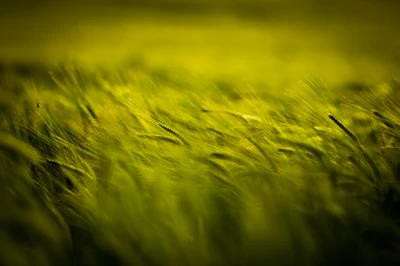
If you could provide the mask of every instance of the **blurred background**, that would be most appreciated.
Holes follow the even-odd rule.
[[[133,1],[123,0],[77,1],[17,0],[0,3],[0,61],[7,65],[13,62],[26,63],[52,63],[62,61],[79,61],[87,64],[114,67],[129,66],[164,69],[197,75],[209,79],[232,79],[246,81],[264,81],[273,86],[282,86],[308,76],[321,78],[328,84],[335,84],[345,81],[375,82],[396,74],[400,62],[399,7],[398,1],[380,0],[367,1],[357,0],[348,1],[296,0],[140,0]]]

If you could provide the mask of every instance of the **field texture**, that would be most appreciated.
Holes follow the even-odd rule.
[[[7,7],[1,19],[0,33],[4,40],[0,48],[0,266],[158,265],[183,266],[280,265],[285,266],[400,265],[400,121],[399,38],[394,33],[397,26],[392,20],[394,9],[377,6],[364,7],[373,13],[352,14],[351,5],[344,18],[320,7],[308,17],[292,9],[278,16],[268,15],[265,5],[246,5],[236,0],[227,13],[223,4],[193,2],[192,9],[178,4],[164,6],[155,1],[132,6],[123,1],[116,5],[99,4],[94,14],[90,5],[78,9],[65,6],[46,6],[41,13]],[[299,10],[311,12],[311,6]],[[40,9],[31,3],[32,11]],[[269,8],[280,9],[276,3]]]

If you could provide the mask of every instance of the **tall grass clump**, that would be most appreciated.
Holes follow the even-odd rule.
[[[223,100],[213,86],[203,87],[208,97],[187,87],[183,95],[180,86],[189,86],[164,79],[164,84],[150,83],[151,78],[138,80],[128,71],[108,73],[88,69],[71,64],[52,69],[51,82],[19,79],[1,83],[4,93],[13,103],[1,102],[0,138],[0,251],[0,265],[244,265],[400,265],[400,173],[398,103],[378,97],[372,91],[360,96],[349,96],[341,105],[317,85],[299,86],[295,95],[269,101],[254,94]],[[364,113],[363,124],[351,109],[356,109]]]

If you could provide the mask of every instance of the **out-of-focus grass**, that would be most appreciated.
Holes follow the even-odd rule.
[[[235,13],[244,2],[237,0],[228,13],[222,2],[201,4],[201,12],[192,7],[166,7],[149,10],[156,1],[139,5],[117,5],[92,6],[93,2],[81,6],[50,4],[44,8],[31,3],[34,12],[10,8],[0,19],[1,50],[0,81],[0,251],[0,265],[308,265],[400,265],[400,244],[399,121],[398,38],[393,32],[397,25],[390,20],[393,11],[378,15],[354,14],[357,4],[343,11],[347,18],[329,14],[330,6],[319,7],[308,16],[299,12],[313,9],[286,1],[286,11],[267,19],[261,7],[257,18],[250,19],[242,12]],[[382,10],[368,5],[364,10]]]
[[[398,80],[393,79],[384,84],[389,90],[381,90],[379,84],[345,98],[337,91],[329,91],[317,80],[310,80],[291,88],[289,94],[262,93],[266,88],[229,90],[227,85],[205,82],[190,76],[182,78],[166,73],[145,72],[130,68],[117,72],[66,64],[50,70],[51,78],[46,79],[35,74],[23,77],[20,72],[11,70],[2,75],[2,95],[7,95],[8,100],[1,103],[0,129],[4,137],[0,143],[1,165],[0,247],[5,251],[0,256],[2,265],[182,265],[397,265],[400,260],[398,153]],[[357,135],[357,142],[329,118],[329,113]]]
[[[1,19],[0,34],[2,38],[0,57],[4,60],[32,60],[50,62],[58,60],[77,60],[92,64],[99,64],[113,66],[123,63],[136,63],[143,61],[151,68],[161,68],[175,71],[183,69],[209,79],[236,79],[247,81],[259,81],[269,83],[272,89],[302,79],[305,75],[320,76],[328,84],[336,84],[345,80],[373,82],[382,81],[398,62],[399,39],[395,33],[398,26],[392,14],[373,6],[344,5],[343,10],[333,9],[333,15],[322,7],[312,9],[312,5],[305,5],[309,8],[288,4],[276,7],[278,15],[270,19],[267,14],[256,20],[249,18],[240,18],[223,9],[212,9],[206,14],[193,12],[169,13],[161,10],[127,5],[124,9],[116,6],[107,7],[84,5],[80,8],[74,6],[49,4],[49,7],[35,9],[31,12],[21,12],[6,14]]]

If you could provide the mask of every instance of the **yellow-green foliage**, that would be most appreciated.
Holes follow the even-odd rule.
[[[39,85],[33,81],[21,84],[20,101],[1,105],[0,164],[1,191],[0,210],[0,264],[7,265],[199,265],[397,265],[400,256],[399,163],[399,135],[397,103],[388,99],[384,101],[371,90],[359,100],[343,105],[335,104],[339,96],[331,97],[315,84],[306,89],[300,84],[290,98],[278,95],[265,99],[259,95],[263,87],[251,93],[243,91],[238,98],[220,97],[231,92],[216,91],[214,86],[205,84],[200,91],[196,86],[183,88],[175,82],[150,83],[145,78],[138,80],[134,73],[124,71],[111,74],[70,65],[52,71],[54,81]],[[368,123],[363,124],[352,109],[363,109]],[[6,95],[16,93],[6,84],[2,84]]]

